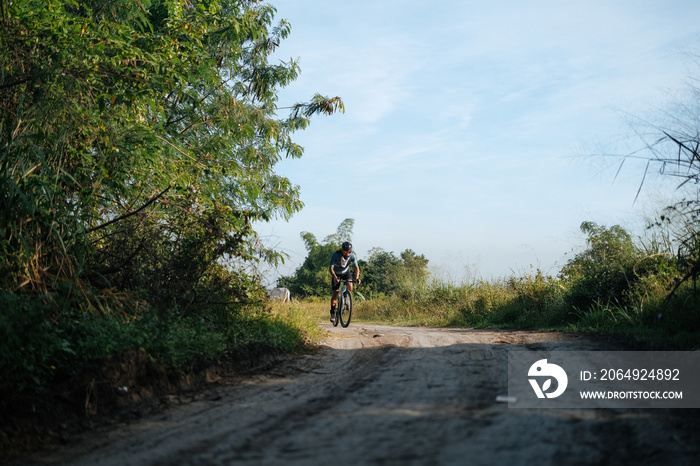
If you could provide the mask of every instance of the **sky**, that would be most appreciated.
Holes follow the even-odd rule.
[[[628,161],[618,174],[620,158],[595,156],[601,152],[623,154],[640,145],[630,132],[629,119],[662,110],[672,92],[685,86],[692,70],[687,52],[700,50],[700,3],[696,0],[531,0],[447,0],[440,2],[397,0],[338,2],[315,0],[277,0],[277,18],[291,22],[292,32],[272,56],[272,62],[299,59],[301,74],[297,80],[279,92],[279,106],[308,101],[315,93],[342,98],[347,111],[330,116],[314,116],[311,125],[293,138],[305,149],[303,158],[281,161],[276,171],[300,186],[304,209],[287,222],[280,220],[255,226],[264,243],[290,255],[285,264],[268,272],[267,279],[272,285],[279,276],[292,275],[307,255],[300,234],[309,231],[322,241],[346,218],[355,219],[353,243],[360,259],[367,259],[372,247],[399,254],[407,248],[427,257],[434,277],[454,283],[527,274],[537,269],[554,276],[573,254],[586,246],[579,226],[585,221],[643,231],[643,218],[653,214],[672,187],[662,179],[646,181],[641,196],[635,201],[645,165]]]

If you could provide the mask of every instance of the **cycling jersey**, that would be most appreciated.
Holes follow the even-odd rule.
[[[348,273],[350,264],[351,262],[357,268],[359,268],[356,255],[353,251],[348,257],[344,257],[341,251],[337,251],[332,254],[330,265],[333,269],[336,275],[337,276]]]

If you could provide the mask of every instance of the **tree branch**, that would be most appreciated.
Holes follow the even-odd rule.
[[[157,195],[152,198],[138,209],[134,211],[127,214],[123,215],[108,222],[92,228],[88,232],[90,233],[106,227],[117,222],[125,219],[137,214],[153,203],[162,196],[173,187],[169,186]]]

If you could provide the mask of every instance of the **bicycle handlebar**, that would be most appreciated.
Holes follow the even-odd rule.
[[[354,283],[358,283],[357,281],[350,279],[342,279],[338,278],[338,282]]]

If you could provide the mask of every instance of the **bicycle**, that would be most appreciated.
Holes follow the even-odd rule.
[[[339,295],[335,311],[333,322],[334,328],[340,322],[342,327],[344,328],[348,327],[352,316],[353,300],[353,295],[347,285],[349,283],[355,283],[355,281],[347,279],[341,279],[341,285],[339,291]]]

